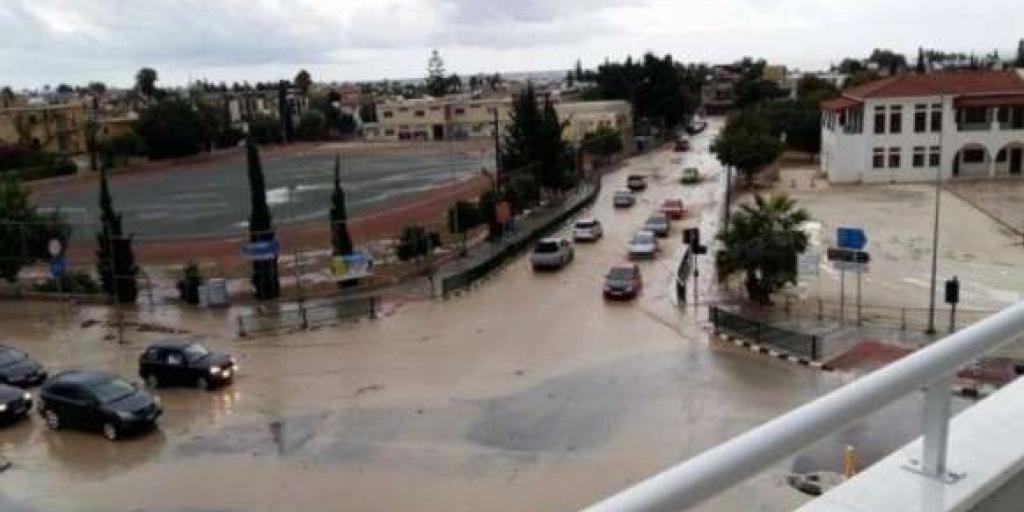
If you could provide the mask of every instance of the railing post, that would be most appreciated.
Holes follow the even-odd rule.
[[[951,391],[954,375],[949,375],[944,377],[925,388],[925,402],[923,418],[923,434],[921,472],[928,477],[945,481],[951,476],[947,467],[948,430],[950,418],[951,402]]]
[[[298,307],[300,312],[301,324],[301,328],[304,330],[308,329],[309,327],[307,312],[306,307],[304,303],[300,301]]]

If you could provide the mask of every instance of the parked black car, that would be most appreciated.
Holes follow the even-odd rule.
[[[4,345],[0,345],[0,382],[23,388],[39,385],[47,379],[47,373],[40,364],[18,349]]]
[[[67,427],[74,427],[90,430],[100,430],[109,440],[115,440],[127,433],[140,431],[153,427],[163,411],[158,398],[141,389],[136,385],[115,374],[96,371],[74,370],[60,373],[44,383],[39,392],[39,411],[50,429],[57,430]]]
[[[198,342],[192,341],[166,341],[153,344],[144,351],[139,360],[139,375],[149,386],[154,388],[164,385],[182,385],[195,386],[201,389],[208,389],[231,382],[237,373],[237,366],[234,359],[229,355],[210,351]]]
[[[33,401],[31,393],[22,389],[11,386],[0,384],[0,424],[7,424],[25,417],[31,409]]]

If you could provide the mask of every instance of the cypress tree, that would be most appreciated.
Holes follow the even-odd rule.
[[[331,223],[332,244],[335,255],[343,255],[353,253],[353,246],[347,225],[347,216],[344,192],[340,184],[340,153],[336,153],[334,172],[334,188],[331,200],[331,205],[329,218]]]
[[[294,129],[291,112],[287,98],[287,92],[289,85],[287,81],[280,81],[278,88],[278,100],[279,114],[282,130],[283,143],[288,143],[292,141],[294,137]]]
[[[923,49],[919,47],[919,49],[916,66],[916,71],[918,74],[922,74],[926,73],[927,69]]]
[[[131,236],[123,236],[122,225],[122,216],[113,209],[105,167],[100,173],[100,192],[99,203],[101,211],[101,229],[97,233],[97,269],[100,276],[104,292],[111,298],[116,298],[117,302],[134,304],[138,293],[136,278],[139,270],[134,261]]]
[[[251,195],[251,213],[249,219],[250,242],[275,242],[275,234],[273,230],[270,210],[266,200],[266,190],[258,152],[255,144],[251,137],[247,141],[248,176]],[[280,297],[280,287],[276,253],[272,258],[252,260],[253,269],[252,280],[257,300],[271,300]]]

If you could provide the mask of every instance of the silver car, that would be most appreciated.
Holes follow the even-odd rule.
[[[644,229],[653,232],[658,237],[663,238],[669,236],[670,224],[668,219],[665,215],[657,214],[649,217],[644,225]]]
[[[603,228],[601,224],[597,219],[591,218],[577,220],[573,228],[573,237],[576,242],[586,241],[590,242],[599,240],[603,235]]]
[[[634,235],[628,246],[628,255],[631,260],[642,259],[655,259],[659,249],[657,239],[654,233],[648,230],[641,230]]]
[[[613,199],[613,206],[616,208],[629,208],[635,205],[636,200],[632,192],[625,190],[615,191]]]
[[[532,265],[535,270],[544,269],[558,269],[566,265],[574,259],[574,251],[571,242],[563,238],[543,238],[536,243],[533,253],[531,255],[531,261]]]

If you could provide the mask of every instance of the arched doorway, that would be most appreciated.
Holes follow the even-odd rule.
[[[995,174],[998,176],[1014,176],[1019,177],[1024,175],[1024,141],[1010,143],[1002,147],[997,153],[995,165]]]
[[[952,171],[953,178],[981,178],[990,176],[990,169],[992,162],[992,158],[985,146],[979,143],[969,143],[960,148],[954,156]]]

